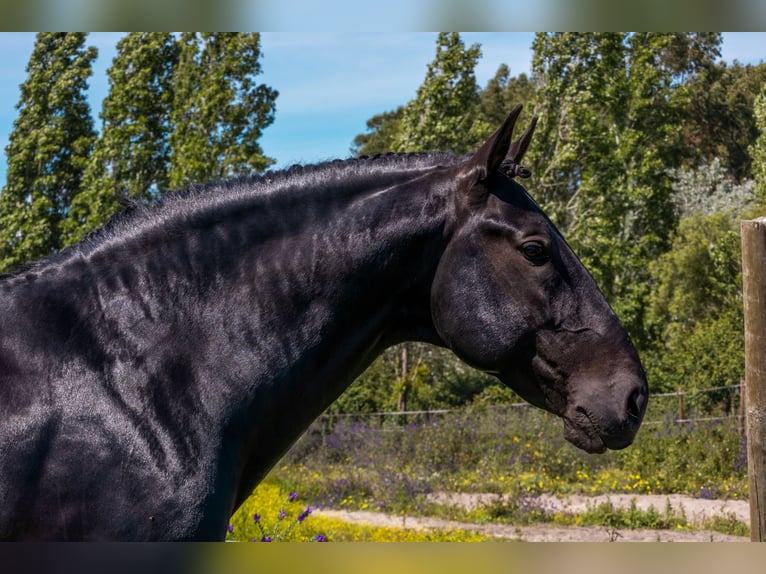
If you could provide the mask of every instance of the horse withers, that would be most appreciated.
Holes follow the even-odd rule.
[[[563,418],[565,438],[590,453],[626,447],[633,441],[648,402],[647,382],[635,349],[596,284],[546,216],[515,178],[529,174],[521,165],[535,123],[516,141],[511,140],[520,105],[476,153],[460,158],[449,154],[401,154],[326,163],[190,189],[150,206],[136,205],[82,242],[0,279],[0,539],[221,540],[232,512],[306,428],[386,347],[411,339],[447,347],[466,362],[497,377],[531,403]]]

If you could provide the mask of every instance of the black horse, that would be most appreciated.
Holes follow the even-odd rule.
[[[473,155],[408,154],[340,161],[193,189],[150,206],[135,205],[91,237],[59,254],[27,266],[0,280],[0,539],[222,540],[230,515],[309,424],[388,346],[415,339],[447,347],[469,364],[495,375],[531,403],[562,417],[566,439],[590,453],[631,445],[645,411],[649,391],[639,359],[624,329],[588,273],[544,214],[513,176],[529,175],[520,164],[534,127],[512,142],[519,105],[500,129]]]

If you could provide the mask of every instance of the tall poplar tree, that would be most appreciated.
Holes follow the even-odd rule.
[[[174,95],[171,119],[173,130],[170,137],[171,151],[169,175],[169,185],[174,188],[235,175],[243,175],[263,171],[274,161],[265,156],[258,142],[264,128],[273,122],[278,91],[255,81],[261,72],[260,57],[260,35],[256,33],[183,33],[180,39],[180,53],[174,76]]]
[[[405,106],[400,123],[401,129],[394,141],[394,151],[427,151],[448,150],[458,153],[465,153],[473,149],[480,138],[486,134],[487,126],[477,122],[478,116],[479,91],[474,72],[481,50],[478,44],[466,48],[458,33],[440,33],[437,38],[435,59],[429,64],[424,81],[418,89],[416,97]]]
[[[498,128],[507,117],[510,111],[518,104],[523,104],[524,108],[516,124],[526,129],[534,110],[535,94],[535,86],[531,79],[523,73],[518,76],[511,76],[510,68],[505,64],[501,64],[496,72],[495,76],[488,81],[486,86],[480,93],[480,109],[481,119],[494,129]]]
[[[375,115],[367,121],[367,132],[356,136],[352,143],[351,152],[356,155],[370,155],[392,151],[431,151],[450,150],[456,153],[467,153],[484,141],[507,117],[512,108],[520,102],[525,105],[518,125],[527,125],[534,109],[535,85],[527,75],[512,76],[507,65],[501,64],[484,89],[480,89],[476,81],[474,70],[481,53],[479,44],[466,48],[458,33],[442,33],[437,36],[435,59],[428,65],[427,74],[414,99],[394,110]]]
[[[67,217],[71,200],[80,188],[82,177],[96,136],[85,93],[97,50],[85,45],[86,33],[39,33],[27,69],[27,78],[21,86],[21,97],[16,107],[19,111],[6,151],[8,163],[7,182],[0,195],[0,270],[8,270],[23,262],[38,258],[60,249],[63,244],[62,223]]]
[[[69,241],[76,241],[89,231],[103,223],[120,208],[118,197],[123,196],[135,199],[149,199],[168,190],[168,181],[170,117],[172,98],[172,75],[177,60],[178,44],[171,33],[129,33],[117,43],[117,54],[108,72],[110,90],[104,102],[100,116],[103,123],[101,133],[87,167],[82,190],[74,197],[66,227]]]

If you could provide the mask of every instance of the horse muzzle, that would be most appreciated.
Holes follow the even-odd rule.
[[[564,436],[571,443],[589,453],[603,453],[608,449],[617,450],[625,448],[632,443],[643,419],[648,401],[648,386],[644,377],[638,379],[617,382],[611,389],[608,397],[589,397],[593,400],[575,400],[568,407],[562,416],[564,423]]]

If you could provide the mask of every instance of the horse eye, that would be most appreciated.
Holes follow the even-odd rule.
[[[540,265],[548,261],[548,257],[546,253],[545,248],[540,242],[535,241],[531,241],[521,245],[520,249],[525,258],[534,264]]]

